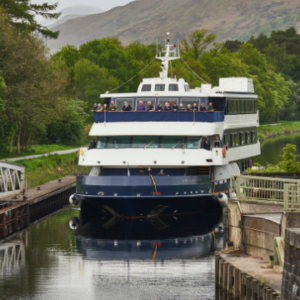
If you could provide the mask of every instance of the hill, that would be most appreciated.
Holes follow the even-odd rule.
[[[218,41],[223,41],[227,39],[236,39],[247,40],[252,34],[256,35],[262,32],[268,34],[273,30],[285,29],[294,25],[300,32],[300,7],[299,0],[276,1],[272,0],[254,0],[245,2],[244,0],[146,0],[142,1],[135,1],[121,7],[116,7],[103,13],[70,20],[52,29],[61,31],[58,40],[50,40],[48,44],[52,52],[57,51],[62,46],[68,43],[77,46],[90,40],[111,36],[118,36],[124,44],[136,41],[140,41],[147,44],[155,42],[157,37],[162,42],[167,31],[171,32],[173,41],[178,41],[197,28],[205,28],[218,34]]]
[[[51,29],[64,23],[69,20],[74,19],[79,17],[83,17],[83,15],[75,14],[70,14],[59,18],[57,21],[52,24],[51,24],[48,26],[46,26],[50,29]]]

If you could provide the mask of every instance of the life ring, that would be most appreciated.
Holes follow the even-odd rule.
[[[225,159],[226,157],[226,150],[224,146],[222,149],[222,154]]]

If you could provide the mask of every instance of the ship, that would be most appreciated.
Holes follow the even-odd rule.
[[[222,214],[222,206],[229,195],[231,180],[252,165],[252,157],[260,155],[260,144],[257,138],[257,128],[259,124],[259,113],[257,107],[257,100],[252,79],[241,77],[220,78],[218,87],[205,83],[196,88],[191,88],[184,79],[169,75],[171,61],[181,59],[179,47],[170,43],[170,36],[168,32],[164,49],[156,54],[156,59],[161,60],[161,71],[158,78],[143,78],[136,93],[107,93],[99,95],[108,108],[112,103],[118,108],[114,111],[94,112],[94,121],[89,134],[96,139],[96,146],[93,150],[86,147],[79,148],[79,165],[91,168],[89,175],[78,175],[76,181],[76,193],[69,198],[71,203],[79,203],[81,208],[91,207],[97,212],[127,219],[136,219],[154,216],[173,216],[193,212]],[[175,104],[183,110],[167,111],[155,109],[160,104],[163,108],[168,103]],[[137,108],[143,105],[154,109],[141,111]],[[124,111],[124,102],[131,107],[132,111]],[[189,107],[198,108],[189,112]],[[205,107],[206,111],[200,111],[200,107]],[[214,108],[207,111],[208,107]]]

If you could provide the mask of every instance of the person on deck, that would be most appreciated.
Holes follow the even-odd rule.
[[[94,139],[92,139],[91,142],[90,146],[89,144],[88,150],[96,148],[96,144]]]
[[[158,172],[157,176],[165,176],[164,171],[162,168],[159,173]]]
[[[99,102],[97,109],[96,113],[97,112],[102,112],[103,110],[103,108],[101,104]]]
[[[202,103],[200,107],[200,111],[206,111],[206,109],[204,103]]]
[[[179,108],[178,107],[176,102],[175,104],[174,102],[172,111],[177,112]]]
[[[96,102],[95,104],[94,102],[94,106],[92,112],[96,112],[98,107]]]
[[[168,101],[170,109],[172,112],[174,108],[174,100],[170,100]]]
[[[209,103],[209,107],[208,105],[207,110],[209,112],[214,112],[214,109],[212,103]]]
[[[139,101],[139,103],[137,107],[137,111],[145,111],[145,106],[142,101]]]
[[[192,109],[190,104],[188,104],[187,107],[186,111],[190,112],[194,110]]]
[[[162,105],[160,104],[159,103],[155,110],[156,111],[160,112],[163,111]]]
[[[164,111],[171,111],[171,110],[170,106],[168,102],[165,103]]]
[[[184,111],[184,109],[183,104],[180,104],[179,107],[178,111]]]
[[[198,107],[196,103],[194,103],[193,106],[192,110],[193,108],[193,111],[198,111]]]
[[[208,137],[207,137],[204,142],[204,146],[203,144],[204,149],[210,151],[210,142]]]
[[[103,107],[103,111],[106,112],[108,111],[107,106],[107,104],[104,104]]]
[[[151,112],[154,111],[154,107],[152,106],[151,101],[148,101],[147,103],[148,107],[147,108],[147,112]]]
[[[222,146],[222,142],[220,141],[218,135],[215,139],[214,144],[214,148],[221,148]]]
[[[109,108],[110,111],[113,112],[117,111],[117,107],[114,102],[115,101],[111,101],[111,104]]]
[[[131,111],[132,109],[130,105],[128,105],[128,104],[125,100],[124,105],[122,109],[122,111]]]

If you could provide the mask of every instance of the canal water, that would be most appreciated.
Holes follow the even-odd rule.
[[[0,299],[99,299],[103,300],[178,299],[215,299],[214,266],[214,256],[211,250],[211,245],[215,243],[215,250],[220,250],[223,246],[222,232],[217,232],[214,237],[204,232],[219,225],[219,217],[210,217],[208,223],[205,216],[197,214],[185,217],[172,217],[150,221],[144,220],[122,221],[107,217],[95,218],[81,215],[79,209],[69,208],[31,227],[27,230],[13,237],[9,241],[0,243]],[[207,224],[204,228],[203,221]]]
[[[297,148],[295,155],[297,160],[300,161],[300,133],[289,135],[283,136],[285,135],[281,136],[262,142],[261,147],[261,156],[260,156],[253,158],[253,162],[257,162],[261,165],[263,166],[267,164],[268,163],[273,164],[277,164],[281,161],[283,160],[282,157],[283,153],[282,148],[284,148],[286,144],[294,144],[298,147]]]

